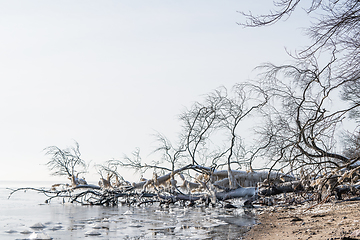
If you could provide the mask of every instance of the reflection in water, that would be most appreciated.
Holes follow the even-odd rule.
[[[167,208],[160,208],[156,206],[150,206],[138,208],[123,206],[116,207],[84,206],[69,204],[61,204],[60,201],[41,205],[37,204],[44,201],[43,196],[32,192],[20,193],[10,200],[6,199],[5,189],[0,189],[1,196],[0,203],[0,239],[26,239],[33,232],[41,232],[55,239],[93,239],[208,239],[238,239],[246,227],[255,224],[254,217],[249,213],[245,213],[241,207],[230,211],[222,208],[210,208],[171,206]],[[38,223],[44,224],[45,228],[36,230],[29,227]]]

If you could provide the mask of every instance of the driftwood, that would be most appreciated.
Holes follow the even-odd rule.
[[[216,204],[226,200],[237,198],[243,198],[247,199],[246,204],[251,205],[251,202],[262,198],[266,200],[257,202],[267,202],[270,204],[274,201],[265,199],[270,196],[281,193],[300,192],[312,192],[314,196],[321,194],[322,189],[326,189],[325,202],[332,194],[339,200],[343,199],[344,194],[352,193],[354,194],[359,192],[360,184],[352,182],[359,179],[360,166],[350,169],[343,169],[343,171],[335,171],[316,179],[310,179],[310,175],[303,174],[300,179],[281,173],[261,171],[257,172],[251,172],[232,170],[216,170],[201,166],[192,164],[179,168],[161,176],[154,174],[152,179],[146,179],[142,178],[139,182],[132,184],[124,180],[120,182],[117,175],[108,174],[107,179],[101,178],[98,186],[94,185],[90,185],[76,177],[70,177],[71,184],[54,184],[49,190],[45,189],[27,188],[12,189],[9,197],[21,190],[31,190],[40,192],[49,198],[45,202],[50,202],[53,198],[58,198],[71,203],[79,203],[85,205],[97,205],[114,206],[120,204],[140,205],[157,203],[164,204],[169,204],[178,203],[191,206],[195,204]],[[192,171],[196,171],[197,177],[191,177],[187,174]],[[111,176],[116,176],[115,182],[112,182]],[[230,179],[232,179],[232,184],[230,184]],[[322,202],[320,197],[318,202]],[[229,172],[231,175],[229,179]]]
[[[216,197],[220,200],[225,200],[235,198],[247,198],[254,197],[257,193],[257,189],[254,187],[248,187],[244,188],[240,187],[239,188],[232,190],[227,192],[227,191],[218,192],[216,193]]]
[[[294,192],[303,190],[303,185],[302,187],[301,181],[297,180],[299,181],[293,181],[282,183],[276,185],[268,186],[261,186],[258,191],[258,194],[261,196],[269,196],[278,194],[283,193]]]
[[[268,179],[273,182],[277,183],[291,181],[295,180],[295,178],[289,175],[281,173],[270,172],[270,174],[266,171],[260,171],[256,172],[252,171],[240,171],[232,170],[233,176],[239,184],[240,186],[245,187],[254,187],[258,184],[256,183],[262,182]],[[211,175],[211,179],[214,183],[214,184],[222,186],[228,182],[228,170],[221,170],[219,171],[214,171]]]
[[[45,201],[49,203],[52,199],[57,198],[63,199],[63,202],[78,203],[85,205],[99,205],[114,206],[120,204],[134,204],[138,205],[158,203],[163,204],[167,204],[179,202],[183,204],[187,202],[192,206],[195,202],[198,204],[215,204],[222,201],[235,198],[248,198],[255,199],[258,194],[259,190],[256,186],[258,182],[261,182],[267,179],[274,181],[282,181],[280,178],[294,179],[284,174],[270,174],[267,172],[250,172],[231,170],[232,176],[239,185],[230,187],[228,175],[229,171],[219,171],[197,165],[188,165],[161,176],[154,175],[152,179],[143,179],[139,182],[131,184],[125,181],[121,183],[117,177],[114,184],[111,180],[112,175],[109,174],[106,179],[101,178],[98,186],[88,184],[79,180],[78,176],[71,178],[71,185],[67,184],[54,184],[50,190],[31,188],[21,188],[12,190],[9,197],[19,190],[31,190],[41,192],[49,198]],[[182,172],[190,170],[198,172],[197,177],[188,180]],[[272,194],[278,192],[267,190],[266,194]],[[260,190],[260,194],[264,194],[264,190]],[[282,188],[286,188],[285,184]]]

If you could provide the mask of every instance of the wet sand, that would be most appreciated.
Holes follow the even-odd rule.
[[[300,206],[280,207],[274,207],[260,208],[256,210],[258,218],[258,224],[253,226],[250,231],[245,234],[244,239],[253,239],[257,240],[266,239],[299,239],[303,240],[308,239],[314,240],[321,239],[327,239],[331,240],[340,239],[360,239],[360,201],[346,202],[338,202],[324,203],[306,211],[304,211],[315,204],[313,203],[308,203]],[[358,236],[355,235],[359,232]]]

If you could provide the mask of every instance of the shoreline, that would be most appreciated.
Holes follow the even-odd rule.
[[[255,209],[258,221],[258,224],[252,226],[250,230],[244,234],[243,239],[252,239],[256,240],[267,239],[297,239],[302,240],[309,239],[313,240],[322,239],[360,239],[360,201],[336,201],[332,202],[320,204],[310,209],[307,209],[314,205],[314,202],[296,206],[274,206]]]

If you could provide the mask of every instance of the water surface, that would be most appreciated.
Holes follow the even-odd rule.
[[[77,239],[141,239],[239,239],[245,228],[254,224],[255,220],[250,214],[246,214],[242,207],[231,211],[221,208],[185,207],[175,205],[168,208],[161,208],[157,206],[136,207],[122,206],[117,207],[87,206],[65,203],[59,200],[54,200],[49,204],[45,204],[46,197],[36,192],[30,191],[15,193],[11,198],[7,199],[10,192],[6,187],[31,187],[50,186],[50,183],[36,183],[26,182],[20,183],[0,182],[0,239],[27,239],[34,232],[42,232],[54,239],[72,240]],[[44,228],[35,229],[30,227],[38,223],[44,224]]]

